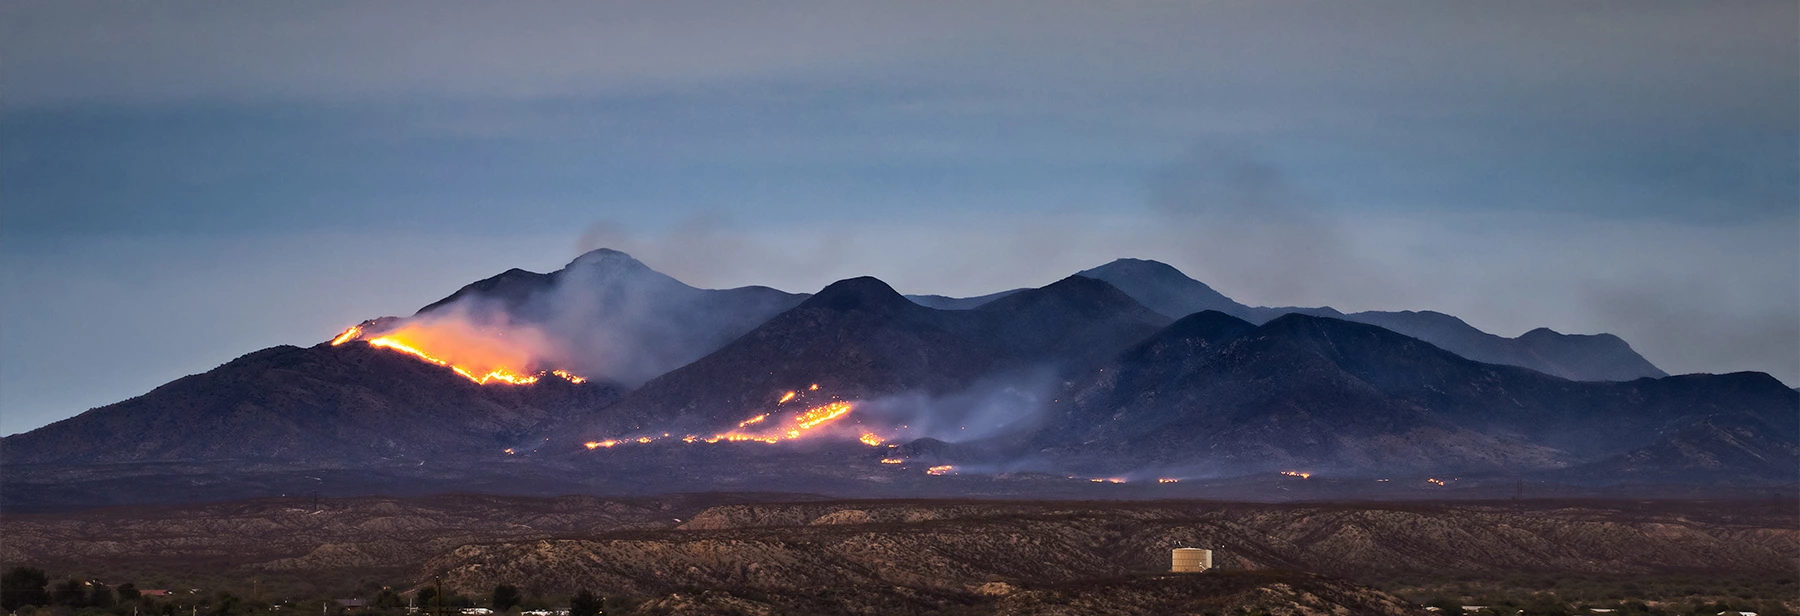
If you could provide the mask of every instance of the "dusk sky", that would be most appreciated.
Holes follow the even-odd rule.
[[[1046,283],[1122,256],[1164,260],[1244,304],[1440,310],[1507,337],[1544,325],[1565,333],[1615,332],[1669,373],[1759,370],[1800,386],[1800,6],[1793,2],[1295,3],[1286,2],[606,3],[102,3],[0,2],[0,435],[20,432],[134,395],[272,344],[312,345],[367,317],[408,314],[467,283],[515,267],[550,272],[587,248],[614,247],[697,287],[761,284],[808,293],[840,278],[873,274],[904,292],[970,295]]]

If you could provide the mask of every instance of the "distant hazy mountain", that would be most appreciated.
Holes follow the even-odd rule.
[[[381,460],[499,457],[507,447],[528,448],[531,436],[616,400],[622,391],[616,386],[590,381],[581,385],[550,377],[533,386],[478,385],[448,369],[398,353],[356,344],[335,347],[323,344],[309,348],[279,346],[251,353],[205,373],[176,380],[138,397],[103,407],[0,441],[6,464],[107,464],[125,462],[206,462],[243,467],[254,464],[311,465],[323,468],[353,467]]]
[[[920,305],[941,310],[960,310],[971,309],[1018,292],[1025,289],[1015,289],[978,296],[963,298],[956,298],[940,295],[905,295],[906,298]]]
[[[1253,307],[1242,305],[1168,265],[1153,260],[1121,259],[1084,271],[1078,275],[1105,280],[1156,311],[1175,318],[1205,310],[1215,310],[1259,324],[1290,313],[1343,319],[1375,325],[1428,342],[1464,357],[1482,362],[1519,366],[1570,379],[1592,381],[1623,381],[1638,378],[1668,376],[1634,351],[1624,340],[1610,334],[1568,335],[1541,328],[1516,338],[1506,338],[1481,331],[1453,316],[1430,311],[1364,312],[1345,314],[1331,308]]]
[[[1038,436],[1038,446],[1064,460],[1078,460],[1095,472],[1120,472],[1144,468],[1326,471],[1347,472],[1525,472],[1585,464],[1650,446],[1660,454],[1635,457],[1665,465],[1706,455],[1716,456],[1718,473],[1750,472],[1766,479],[1770,468],[1800,468],[1793,427],[1800,418],[1800,396],[1765,374],[1695,375],[1617,383],[1575,382],[1520,368],[1478,363],[1381,327],[1292,313],[1259,326],[1210,310],[1184,318],[1067,390],[1053,408],[1052,426]],[[1718,446],[1732,439],[1756,442],[1739,447]],[[1779,431],[1744,427],[1785,424]]]

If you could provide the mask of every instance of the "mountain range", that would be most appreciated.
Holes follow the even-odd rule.
[[[1283,470],[1346,477],[1433,476],[1514,477],[1573,485],[1790,485],[1800,461],[1800,394],[1763,373],[1666,376],[1614,335],[1571,336],[1542,329],[1511,339],[1482,332],[1447,314],[1246,307],[1162,263],[1124,258],[1047,285],[971,298],[904,296],[876,278],[848,278],[807,296],[763,287],[699,290],[653,270],[622,252],[600,249],[549,275],[513,270],[468,285],[412,315],[364,322],[372,328],[460,319],[523,341],[526,331],[552,343],[537,353],[541,369],[566,368],[587,379],[541,378],[529,385],[479,384],[447,367],[365,343],[268,348],[118,403],[0,441],[10,506],[77,476],[179,482],[252,468],[299,474],[316,469],[400,469],[419,487],[485,476],[486,484],[551,492],[595,484],[599,475],[671,468],[741,488],[740,472],[777,458],[795,476],[861,477],[832,485],[915,485],[879,473],[921,471],[923,463],[996,478],[1027,474],[1221,480]],[[857,410],[830,427],[877,436],[884,446],[811,457],[785,446],[695,446],[670,439],[591,459],[595,442],[717,434],[837,401]]]

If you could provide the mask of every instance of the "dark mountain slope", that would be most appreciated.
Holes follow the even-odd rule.
[[[273,347],[241,357],[208,372],[179,379],[140,396],[0,441],[7,465],[237,460],[333,468],[393,459],[498,456],[506,447],[522,446],[529,435],[617,399],[619,388],[591,381],[580,385],[549,377],[532,386],[477,385],[447,369],[399,353],[356,344],[343,346]]]
[[[1430,311],[1364,312],[1345,314],[1329,307],[1251,307],[1238,303],[1165,263],[1135,259],[1120,259],[1079,274],[1109,282],[1147,306],[1172,318],[1205,310],[1215,310],[1256,323],[1267,322],[1288,313],[1350,320],[1374,325],[1425,341],[1474,361],[1524,367],[1573,380],[1602,381],[1624,381],[1642,377],[1660,377],[1668,375],[1637,354],[1624,340],[1610,334],[1588,335],[1567,335],[1540,328],[1518,338],[1506,338],[1484,332],[1453,316]]]
[[[969,310],[969,318],[957,318],[954,326],[972,338],[990,340],[1014,357],[1077,369],[1105,360],[1169,324],[1169,318],[1149,309],[1106,282],[1080,276],[1072,276],[1042,288],[1019,291]]]
[[[584,437],[610,437],[641,430],[658,431],[722,430],[748,417],[772,410],[786,391],[799,391],[797,404],[814,405],[831,399],[866,400],[897,393],[934,395],[960,391],[978,380],[1005,372],[1048,368],[1069,371],[1083,369],[1154,332],[1167,321],[1102,281],[1074,276],[1046,287],[1021,291],[972,310],[941,311],[914,304],[875,278],[841,280],[705,358],[653,380],[603,413],[600,422]]]
[[[1800,421],[1800,397],[1765,375],[1699,375],[1618,383],[1578,383],[1515,367],[1481,364],[1381,328],[1346,321],[1290,314],[1245,332],[1248,324],[1217,313],[1202,313],[1168,328],[1063,395],[1054,408],[1055,422],[1039,436],[1039,446],[1106,471],[1130,470],[1136,464],[1207,467],[1231,473],[1288,468],[1337,469],[1361,472],[1546,469],[1618,454],[1646,444],[1670,426],[1700,414],[1747,413],[1761,421]]]
[[[582,436],[598,439],[636,430],[720,430],[748,417],[775,409],[785,391],[807,391],[800,404],[816,404],[832,398],[852,400],[911,390],[951,391],[1001,366],[1006,359],[1000,350],[959,335],[948,314],[912,303],[876,278],[863,277],[836,282],[710,355],[652,380],[608,410]],[[821,386],[817,392],[807,390],[812,383]]]
[[[1800,476],[1800,426],[1791,415],[1757,412],[1753,409],[1704,413],[1683,418],[1661,432],[1653,442],[1633,450],[1551,474],[1551,478],[1578,481],[1604,478],[1619,483],[1673,483],[1723,485],[1749,485],[1768,484],[1792,486]]]

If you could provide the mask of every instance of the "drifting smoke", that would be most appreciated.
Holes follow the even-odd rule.
[[[951,443],[978,441],[1027,433],[1041,426],[1052,395],[1059,383],[1054,371],[1046,369],[1034,372],[1010,374],[983,379],[966,390],[940,395],[912,392],[888,396],[860,403],[858,411],[866,425],[882,426],[875,431],[888,439],[904,442],[925,437]]]
[[[462,294],[450,302],[432,305],[412,317],[379,319],[365,324],[357,337],[368,342],[385,337],[409,347],[415,353],[479,376],[498,370],[520,375],[559,371],[636,386],[649,379],[699,358],[798,302],[800,297],[760,287],[719,291],[694,288],[652,270],[623,253],[601,249],[581,256],[554,274],[536,274],[515,270],[472,286],[476,291]]]

